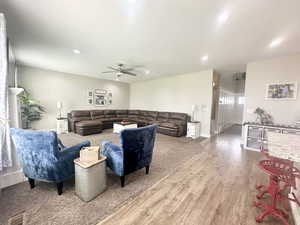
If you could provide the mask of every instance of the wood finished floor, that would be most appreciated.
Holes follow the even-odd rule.
[[[257,224],[254,218],[261,210],[250,205],[255,199],[256,191],[254,187],[256,183],[263,183],[267,182],[267,176],[258,169],[256,164],[261,157],[259,153],[242,150],[240,147],[240,127],[233,127],[225,133],[211,140],[203,149],[199,149],[199,154],[179,167],[176,171],[133,199],[124,203],[114,214],[101,221],[98,225],[142,225],[146,224],[165,225],[180,224],[191,225],[253,225]],[[278,225],[282,223],[271,217],[266,217],[262,225]],[[292,218],[290,214],[290,224],[294,225]]]

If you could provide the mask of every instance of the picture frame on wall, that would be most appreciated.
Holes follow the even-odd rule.
[[[106,95],[107,94],[107,90],[101,89],[95,89],[94,92],[94,94],[101,95]]]
[[[267,84],[266,90],[266,94],[265,99],[268,100],[296,100],[297,98],[298,86],[298,82],[283,82],[281,83],[277,83]]]
[[[112,92],[109,91],[107,95],[107,105],[112,105]]]
[[[106,105],[106,95],[100,94],[95,94],[94,97],[94,105],[97,106],[101,106],[99,107],[103,106],[102,107]]]
[[[87,97],[89,98],[93,98],[93,90],[87,90]]]
[[[89,105],[93,105],[93,98],[89,98],[88,97],[87,102]]]

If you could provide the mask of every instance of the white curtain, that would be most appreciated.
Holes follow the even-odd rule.
[[[6,26],[6,22],[4,14],[0,13],[0,172],[6,167],[11,167],[12,165],[11,142],[9,130],[9,122],[8,91],[8,68],[7,45]]]

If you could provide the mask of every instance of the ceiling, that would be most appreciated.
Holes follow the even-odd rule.
[[[245,71],[245,66],[247,62],[283,55],[300,52],[300,0],[294,0],[227,0],[131,0],[90,0],[86,1],[58,0],[31,0],[29,4],[28,0],[0,0],[0,11],[6,14],[8,26],[8,34],[13,44],[18,62],[22,64],[46,69],[107,79],[116,79],[115,75],[101,74],[108,66],[120,61],[136,65],[145,65],[150,71],[149,75],[142,71],[137,78],[125,77],[120,79],[124,82],[131,82],[163,76],[192,72],[213,68],[221,72],[228,73],[239,71]],[[273,49],[269,45],[271,41],[279,38],[283,42]],[[80,50],[82,54],[73,54],[74,49]],[[208,55],[207,61],[202,62],[201,57]]]

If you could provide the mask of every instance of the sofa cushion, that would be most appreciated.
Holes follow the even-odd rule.
[[[157,118],[158,112],[154,111],[148,111],[147,115],[147,119],[150,121],[155,121]]]
[[[86,121],[81,121],[76,123],[76,127],[81,128],[86,127],[84,128],[93,127],[102,127],[102,121],[98,120],[88,120]]]
[[[179,120],[186,121],[187,119],[187,115],[184,113],[169,113],[169,119]]]
[[[104,110],[93,110],[92,112],[91,110],[91,114],[92,120],[94,120],[104,118]]]
[[[140,113],[138,113],[142,116],[147,116],[148,115],[148,111],[144,110],[140,110]]]
[[[176,124],[167,122],[163,122],[165,123],[160,123],[159,125],[160,127],[164,127],[168,128],[177,129],[178,127]]]
[[[168,123],[173,123],[174,124],[183,126],[186,125],[186,122],[183,120],[170,119],[169,118]]]
[[[71,123],[75,123],[80,121],[84,121],[91,120],[91,117],[75,117],[70,119]]]
[[[104,118],[100,120],[103,122],[109,122],[110,123],[122,121],[122,118],[112,117],[107,117],[109,118]]]
[[[140,119],[137,117],[136,117],[133,115],[132,114],[131,118],[129,114],[127,120],[132,122],[136,122]]]
[[[139,110],[128,110],[128,119],[131,120],[137,120],[139,116]]]
[[[167,122],[169,117],[169,113],[167,112],[158,112],[157,119],[159,121],[163,122]]]
[[[84,110],[75,110],[77,111],[72,111],[71,113],[72,117],[90,117],[90,111]]]
[[[74,123],[75,122],[85,120],[91,120],[91,116],[90,111],[84,110],[75,110],[77,111],[72,111],[71,113],[71,117]]]
[[[128,110],[128,115],[132,115],[136,116],[139,115],[139,110]]]
[[[104,113],[105,118],[116,117],[116,111],[114,110],[105,110]]]
[[[127,118],[128,116],[128,110],[116,110],[116,117],[121,118]]]

